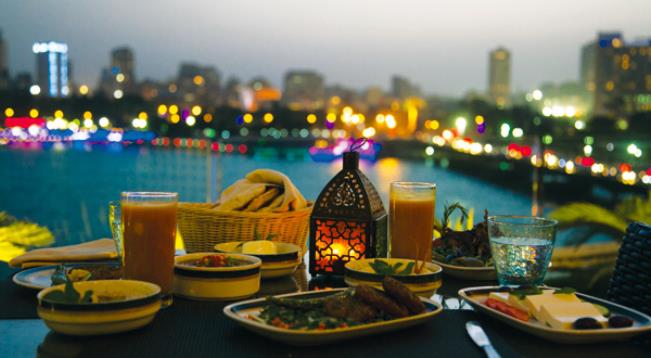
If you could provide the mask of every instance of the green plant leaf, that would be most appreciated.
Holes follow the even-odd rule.
[[[409,262],[403,270],[397,273],[399,275],[407,275],[411,274],[415,265],[415,262]]]
[[[577,291],[573,288],[569,287],[562,287],[564,288],[556,289],[553,294],[571,294],[576,292]]]

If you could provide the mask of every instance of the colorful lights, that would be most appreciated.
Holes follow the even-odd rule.
[[[205,82],[203,76],[197,75],[193,77],[193,83],[197,86],[202,86]]]
[[[328,113],[326,117],[326,121],[329,123],[332,123],[336,122],[337,117],[335,113]]]
[[[253,115],[249,113],[245,113],[242,118],[243,122],[248,124],[252,123],[253,119]]]
[[[30,117],[33,118],[37,118],[39,115],[39,111],[37,109],[33,108],[34,109],[30,109],[29,114]]]
[[[170,122],[174,124],[176,124],[180,122],[180,115],[178,114],[172,114],[169,118]]]
[[[87,95],[89,92],[89,86],[85,85],[81,85],[78,90],[79,94],[83,96]]]
[[[157,108],[157,112],[159,116],[162,116],[166,115],[168,110],[166,105],[164,104],[160,104]]]
[[[193,116],[189,116],[185,118],[186,125],[191,127],[195,125],[196,123],[196,118]]]
[[[203,119],[205,123],[209,123],[213,121],[214,118],[212,114],[210,113],[205,113],[203,117]]]
[[[110,122],[108,118],[106,117],[101,117],[98,122],[100,127],[102,128],[106,128],[110,126]]]
[[[311,124],[315,124],[317,121],[317,116],[315,114],[311,113],[307,115],[306,118],[307,123]]]
[[[586,123],[582,120],[577,120],[576,122],[575,120],[574,126],[577,130],[581,130],[585,129],[586,125]]]
[[[543,144],[549,145],[553,143],[553,137],[551,135],[547,134],[542,137]]]
[[[40,86],[35,84],[30,86],[29,91],[31,95],[36,96],[40,94],[41,93],[41,89]]]
[[[7,107],[4,112],[4,115],[7,117],[13,117],[15,113],[12,107]]]
[[[504,138],[507,138],[509,135],[511,131],[510,126],[508,123],[502,123],[500,127],[500,136]]]
[[[125,81],[125,75],[122,73],[118,73],[115,78],[116,80],[116,82],[121,83]]]
[[[397,124],[397,123],[394,116],[391,114],[389,114],[385,116],[385,118],[386,124],[389,129],[393,129],[396,128]]]
[[[543,92],[541,90],[537,89],[533,91],[531,95],[533,100],[539,101],[540,100],[543,98]]]
[[[635,158],[640,158],[642,155],[643,154],[641,149],[634,143],[630,143],[627,147],[627,153],[631,155],[637,157]]]
[[[273,122],[274,121],[274,117],[272,113],[265,113],[263,117],[263,119],[264,123],[269,124]]]
[[[123,98],[124,93],[123,92],[121,89],[117,89],[113,92],[113,96],[115,99],[119,99]]]
[[[93,117],[91,112],[89,111],[85,111],[82,115],[83,118],[86,119],[92,119],[92,117]]]
[[[134,118],[131,123],[133,128],[140,129],[145,129],[147,126],[147,119],[139,118]]]
[[[434,147],[430,146],[427,146],[425,149],[425,154],[428,156],[432,156],[435,152],[435,151]]]
[[[485,118],[483,116],[479,115],[477,115],[474,120],[477,125],[481,125],[485,123]]]
[[[55,110],[54,114],[54,118],[63,118],[64,116],[64,115],[63,111],[59,110]]]
[[[194,105],[193,107],[192,105],[191,111],[192,115],[197,116],[199,116],[202,112],[202,107],[198,105]]]
[[[367,127],[362,131],[362,135],[367,138],[369,138],[373,137],[376,133],[376,131],[374,127]]]
[[[524,133],[522,128],[515,128],[512,130],[512,134],[514,138],[521,138],[524,134]]]
[[[458,133],[463,134],[465,131],[467,127],[467,119],[463,117],[457,117],[455,120],[455,128],[457,129]]]
[[[139,112],[138,116],[137,117],[142,120],[148,120],[148,114],[145,112]]]

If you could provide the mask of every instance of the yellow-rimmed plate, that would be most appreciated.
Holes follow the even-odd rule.
[[[492,266],[477,267],[453,265],[440,262],[441,261],[432,260],[432,262],[442,267],[443,269],[443,273],[452,277],[463,280],[486,281],[497,281],[496,269]]]
[[[56,332],[71,335],[100,335],[127,331],[143,327],[151,322],[161,307],[160,296],[160,287],[148,282],[128,280],[99,280],[77,282],[73,284],[75,290],[82,295],[87,291],[92,290],[95,295],[107,297],[121,297],[114,301],[94,303],[69,303],[51,300],[46,295],[55,290],[64,290],[65,285],[58,285],[41,290],[37,295],[38,303],[37,313],[44,321],[49,328]]]
[[[576,344],[583,344],[626,340],[643,333],[651,331],[651,317],[643,313],[615,303],[595,297],[576,292],[577,297],[584,301],[601,305],[609,310],[613,314],[628,316],[634,321],[634,326],[625,328],[610,328],[583,330],[569,329],[558,329],[549,327],[533,318],[525,322],[486,306],[485,302],[489,293],[500,290],[500,286],[482,286],[465,288],[459,291],[458,295],[468,303],[476,310],[520,330],[547,340],[559,343]]]
[[[300,247],[294,244],[279,242],[274,242],[277,249],[277,254],[247,254],[258,258],[262,261],[261,270],[261,275],[262,279],[275,278],[292,275],[301,262],[300,251]],[[232,241],[215,245],[214,250],[221,253],[229,253],[242,254],[242,247],[243,241]]]
[[[355,338],[365,336],[398,330],[424,323],[431,319],[442,311],[442,306],[428,299],[420,297],[426,308],[426,312],[408,317],[342,328],[318,330],[295,330],[275,327],[250,318],[249,315],[259,315],[265,303],[266,298],[255,299],[236,303],[226,306],[223,311],[225,315],[252,332],[287,344],[299,346],[311,346],[327,344]],[[342,292],[347,289],[311,291],[275,296],[307,299],[322,297]]]
[[[393,266],[400,263],[403,268],[407,265],[415,261],[411,259],[393,258],[382,258],[378,259],[366,259],[351,261],[345,265],[345,281],[348,285],[353,287],[362,284],[368,285],[383,291],[382,282],[385,276],[375,272],[370,265],[374,260],[381,260]],[[430,297],[435,294],[437,290],[442,284],[442,269],[439,265],[432,263],[425,263],[423,271],[419,273],[414,273],[407,275],[392,275],[393,278],[401,282],[413,292],[419,296],[426,297]]]

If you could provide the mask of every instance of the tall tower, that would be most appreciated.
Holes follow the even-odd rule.
[[[68,62],[68,44],[51,41],[47,42],[35,43],[32,48],[36,58],[36,67],[37,73],[36,84],[39,85],[42,94],[51,97],[65,97],[70,94],[70,90],[68,74],[69,73]]]
[[[9,84],[9,80],[8,59],[8,52],[7,45],[2,36],[2,32],[0,30],[0,90],[8,89]]]
[[[509,51],[502,47],[500,47],[490,52],[489,59],[489,86],[488,91],[490,99],[499,107],[503,107],[509,104],[511,72],[511,56]]]
[[[111,51],[111,74],[114,76],[116,84],[116,89],[120,89],[126,93],[134,93],[136,90],[135,63],[133,51],[128,47],[127,46],[116,48]]]

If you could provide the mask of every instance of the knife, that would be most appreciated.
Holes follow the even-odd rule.
[[[494,348],[486,334],[478,322],[474,321],[470,321],[466,323],[466,329],[470,337],[474,342],[478,346],[484,350],[488,358],[499,358],[501,357]]]

